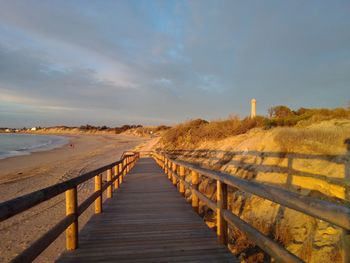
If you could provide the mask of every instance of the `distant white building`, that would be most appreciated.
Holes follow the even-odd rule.
[[[31,130],[32,131],[36,131],[38,129],[36,127],[32,127]]]
[[[6,130],[5,128],[5,132],[11,132],[11,131],[8,127]]]

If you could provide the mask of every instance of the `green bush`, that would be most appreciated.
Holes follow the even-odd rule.
[[[275,106],[268,109],[268,111],[270,118],[284,118],[289,116],[293,116],[294,114],[294,113],[291,109],[286,106],[282,105],[278,105],[280,106]]]
[[[350,110],[345,108],[325,109],[324,108],[318,109],[313,109],[301,108],[296,111],[291,111],[288,107],[280,105],[280,106],[273,107],[269,109],[270,118],[265,120],[265,128],[268,129],[273,127],[282,126],[287,126],[291,127],[296,125],[302,121],[309,124],[325,120],[336,119],[350,119]]]

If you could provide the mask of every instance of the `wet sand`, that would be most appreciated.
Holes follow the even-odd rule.
[[[69,135],[70,142],[74,147],[68,145],[55,149],[49,151],[33,153],[29,155],[7,158],[0,161],[0,202],[2,202],[22,195],[69,179],[119,159],[123,151],[131,150],[140,145],[147,144],[149,139],[123,135]],[[7,262],[17,254],[21,252],[32,242],[39,237],[49,229],[63,217],[65,213],[65,205],[64,194],[61,195],[16,216],[4,222],[0,223],[0,234],[2,241],[0,244],[0,262]],[[57,257],[65,248],[65,237],[63,233],[35,262],[53,262]],[[79,185],[78,192],[79,203],[88,197],[93,191],[93,180]],[[93,214],[93,210],[91,206],[79,219],[79,228],[81,228]]]

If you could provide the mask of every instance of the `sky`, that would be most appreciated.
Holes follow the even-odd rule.
[[[140,124],[147,125],[172,124],[195,118],[213,119],[224,118],[231,114],[237,114],[242,117],[249,115],[251,98],[256,97],[258,114],[266,115],[269,107],[283,104],[295,109],[302,107],[346,107],[350,99],[350,1],[312,1],[296,0],[284,1],[218,0],[176,1],[166,0],[156,1],[146,0],[90,1],[84,0],[64,1],[0,0],[0,127],[46,126],[61,125],[79,126],[84,124],[117,126],[125,124]]]

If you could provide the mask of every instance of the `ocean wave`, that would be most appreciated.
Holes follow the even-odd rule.
[[[10,157],[14,157],[24,155],[29,155],[30,153],[31,152],[21,151],[13,151],[1,152],[0,150],[0,159],[5,159]]]
[[[29,151],[34,150],[36,149],[45,147],[51,145],[53,142],[50,140],[49,142],[37,144],[35,145],[24,147],[19,149],[18,151]]]
[[[68,143],[69,139],[63,136],[56,136],[36,135],[29,135],[31,136],[25,135],[21,136],[21,134],[16,134],[12,136],[6,135],[6,145],[1,145],[1,135],[0,138],[0,159],[3,159],[18,156],[24,155],[28,155],[33,152],[37,152],[46,151],[61,147]],[[16,141],[19,137],[20,136],[22,140],[32,140],[34,136],[37,138],[36,140],[24,143],[22,145],[16,145]],[[17,143],[18,144],[18,140]]]

